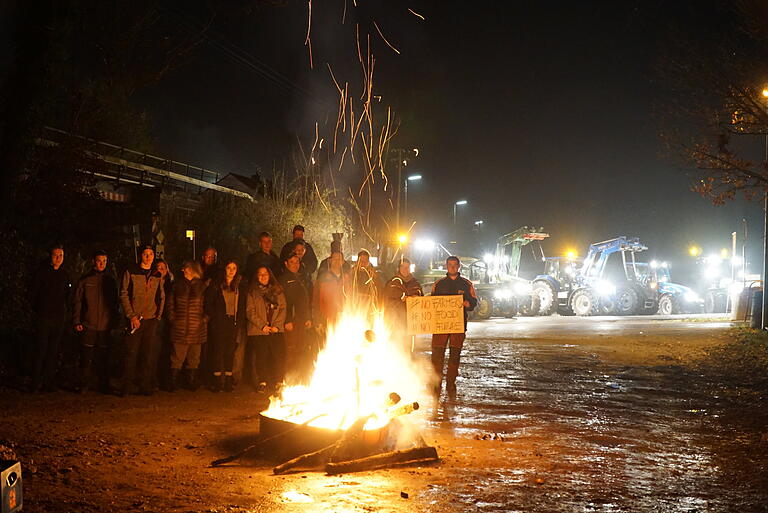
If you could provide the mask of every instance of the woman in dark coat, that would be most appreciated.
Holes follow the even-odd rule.
[[[185,363],[188,374],[188,385],[191,390],[196,390],[197,386],[196,378],[197,370],[199,365],[202,346],[207,336],[207,317],[204,310],[206,284],[201,278],[202,274],[199,263],[189,261],[184,264],[182,270],[184,277],[176,282],[168,304],[168,316],[171,326],[170,330],[171,344],[171,371],[169,387],[171,391],[175,390],[179,372]]]
[[[207,290],[206,305],[206,312],[210,320],[208,328],[212,369],[214,378],[212,391],[217,392],[223,390],[230,393],[234,388],[233,367],[234,357],[237,346],[239,332],[245,326],[247,292],[236,261],[230,260],[224,265],[224,275],[210,285]]]
[[[278,395],[281,389],[285,373],[285,356],[284,326],[286,315],[286,298],[281,286],[268,267],[260,266],[256,271],[248,290],[246,306],[248,345],[252,346],[252,352],[257,360],[256,365],[259,377],[258,391]]]

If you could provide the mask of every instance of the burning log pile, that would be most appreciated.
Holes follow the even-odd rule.
[[[395,450],[396,442],[407,428],[400,421],[398,417],[419,409],[419,404],[415,402],[390,410],[391,420],[382,428],[370,431],[363,429],[373,415],[358,418],[349,428],[345,430],[337,441],[318,450],[300,455],[274,467],[273,472],[278,475],[293,470],[324,467],[327,474],[337,474],[376,469],[398,465],[431,463],[439,460],[436,449],[428,446],[419,434],[414,435],[410,448]],[[394,397],[398,403],[400,399],[394,392],[390,397]]]
[[[428,446],[409,417],[420,409],[418,401],[402,402],[398,393],[388,391],[395,389],[415,398],[425,390],[425,374],[417,369],[417,363],[396,344],[390,341],[385,327],[379,323],[371,332],[365,316],[350,316],[342,321],[328,337],[326,347],[318,357],[310,384],[284,388],[282,397],[272,397],[269,409],[260,414],[260,441],[236,454],[213,462],[213,466],[231,462],[257,449],[264,450],[281,463],[272,469],[275,474],[311,469],[324,469],[329,475],[413,464],[425,464],[439,461],[436,449]]]

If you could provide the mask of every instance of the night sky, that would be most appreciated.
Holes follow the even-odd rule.
[[[398,56],[374,36],[373,45],[377,57],[375,87],[383,102],[392,105],[403,124],[394,146],[421,149],[410,170],[425,176],[409,190],[411,211],[419,221],[415,232],[439,240],[449,240],[453,201],[466,198],[470,205],[459,208],[459,221],[463,228],[482,218],[486,242],[523,224],[542,226],[553,236],[544,249],[551,256],[573,246],[582,254],[587,243],[622,235],[638,236],[651,247],[651,254],[678,264],[689,261],[685,250],[692,241],[712,251],[730,246],[730,235],[746,216],[752,236],[748,249],[756,262],[761,242],[761,205],[738,200],[719,208],[690,190],[691,176],[662,154],[654,111],[664,104],[654,68],[670,31],[681,24],[696,28],[698,5],[656,1],[588,2],[360,2],[357,11],[348,3],[348,25],[340,25],[342,1],[315,2],[313,17],[314,70],[310,70],[304,41],[307,19],[306,2],[264,8],[258,14],[229,24],[227,33],[215,36],[227,49],[206,42],[188,63],[136,100],[151,113],[159,153],[215,169],[251,174],[257,167],[268,173],[298,139],[311,145],[314,122],[335,119],[337,97],[324,63],[330,62],[338,79],[356,80],[359,76],[350,19],[368,27],[375,18],[389,41],[402,52]],[[232,57],[240,49],[289,80],[270,80]],[[168,13],[185,23],[200,23],[195,14],[178,10]],[[424,22],[407,11],[408,6],[426,18]]]

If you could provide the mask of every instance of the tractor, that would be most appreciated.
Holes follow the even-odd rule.
[[[547,273],[536,277],[533,282],[533,307],[538,309],[539,315],[549,315],[557,311],[564,315],[590,316],[595,315],[613,315],[654,314],[658,308],[658,290],[652,283],[644,282],[638,269],[635,254],[648,249],[636,239],[623,236],[591,244],[586,256],[580,266],[574,261],[559,259],[546,259]]]
[[[658,291],[659,299],[658,313],[662,315],[701,313],[704,307],[704,302],[697,293],[687,286],[672,282],[668,264],[664,262],[659,263],[653,259],[650,263],[635,262],[635,267],[643,283],[649,283],[651,287],[656,286]]]

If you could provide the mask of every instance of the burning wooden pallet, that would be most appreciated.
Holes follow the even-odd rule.
[[[413,430],[412,426],[402,421],[401,417],[419,409],[417,402],[398,405],[400,398],[395,394],[390,394],[391,407],[386,412],[390,419],[383,427],[368,430],[364,429],[373,414],[360,417],[346,430],[331,430],[309,426],[319,415],[301,424],[297,424],[261,415],[262,440],[232,456],[211,462],[213,467],[234,461],[257,448],[263,448],[270,443],[273,455],[293,456],[272,469],[275,474],[284,474],[290,471],[324,469],[327,474],[337,474],[399,466],[419,464],[429,464],[439,461],[436,449],[427,445],[422,436]]]

